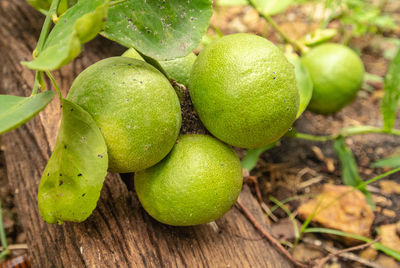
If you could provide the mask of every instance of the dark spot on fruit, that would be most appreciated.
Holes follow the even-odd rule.
[[[49,174],[48,172],[47,176],[51,175]]]
[[[67,145],[64,145],[64,149],[67,149]]]
[[[144,83],[142,82],[144,81],[139,81],[140,84]]]
[[[64,183],[63,182],[61,179],[59,182],[59,186],[60,186]]]
[[[113,75],[116,75],[115,71],[114,73],[113,71]]]
[[[103,155],[99,154],[98,155],[99,158],[103,158]]]
[[[128,62],[128,66],[131,66],[133,64],[129,63]]]
[[[276,78],[277,77],[273,77],[274,81]]]
[[[78,176],[82,176],[81,172],[80,174],[79,172]]]
[[[72,112],[75,110],[72,108],[69,110]]]
[[[61,177],[62,175],[60,172],[59,176]]]
[[[85,193],[83,193],[82,196],[83,197],[87,194]]]

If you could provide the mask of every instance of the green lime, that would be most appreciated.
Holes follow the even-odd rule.
[[[330,43],[318,46],[309,51],[306,55],[303,56],[302,61],[308,70],[314,85],[313,94],[308,109],[311,111],[322,114],[331,114],[337,112],[353,101],[362,84],[364,75],[364,69],[362,61],[356,53],[349,48],[343,45]]]
[[[285,56],[277,47],[267,40],[259,36],[248,34],[233,34],[221,38],[211,43],[199,54],[192,68],[189,85],[189,92],[195,108],[205,126],[214,136],[231,145],[247,148],[257,148],[274,142],[287,132],[295,120],[299,105],[299,95],[293,65],[289,63]]]
[[[167,79],[156,69],[143,61],[124,57],[112,57],[100,61],[90,66],[79,75],[73,83],[67,98],[80,106],[91,114],[103,133],[108,148],[109,158],[109,171],[123,173],[137,171],[152,166],[165,157],[172,148],[179,134],[181,119],[180,105],[177,95]]]
[[[184,135],[179,137],[178,141],[168,156],[156,165],[148,169],[135,173],[135,188],[139,199],[145,210],[155,219],[166,224],[178,226],[186,226],[206,223],[217,219],[226,213],[236,202],[242,187],[242,171],[240,161],[233,149],[210,136],[204,135]]]
[[[196,59],[196,55],[193,53],[191,53],[186,56],[181,58],[177,58],[172,60],[166,61],[161,61],[159,62],[160,64],[170,77],[174,79],[179,83],[186,85],[188,85],[191,69]]]

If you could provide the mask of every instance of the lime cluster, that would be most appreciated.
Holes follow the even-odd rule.
[[[73,83],[67,98],[80,106],[88,112],[99,126],[108,148],[109,160],[109,170],[115,172],[135,172],[135,188],[139,199],[145,210],[158,221],[171,225],[184,226],[206,223],[217,219],[226,213],[237,200],[242,186],[242,172],[240,160],[231,146],[250,148],[262,146],[275,141],[285,134],[295,120],[299,105],[299,95],[293,67],[278,48],[264,38],[248,34],[237,34],[224,37],[210,44],[197,56],[191,54],[184,58],[160,63],[167,75],[180,83],[188,85],[194,107],[205,126],[215,138],[209,135],[179,135],[181,123],[181,111],[178,97],[167,78],[158,70],[144,61],[142,57],[132,48],[122,56],[105,59],[94,64],[82,72]]]

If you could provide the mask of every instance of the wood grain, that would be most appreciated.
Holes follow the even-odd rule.
[[[52,103],[35,118],[18,129],[4,135],[2,141],[5,146],[5,154],[9,184],[15,189],[17,206],[22,224],[27,234],[30,258],[34,267],[219,267],[291,267],[287,260],[273,249],[260,235],[240,212],[234,208],[214,224],[209,224],[193,227],[173,227],[161,224],[152,219],[141,207],[135,193],[128,190],[118,174],[109,174],[103,188],[98,206],[91,217],[82,224],[68,223],[60,226],[47,224],[40,217],[37,207],[37,191],[41,174],[54,146],[60,118],[59,100],[54,99]],[[21,66],[18,62],[30,59],[44,18],[22,0],[2,1],[0,3],[0,93],[26,96],[30,94],[34,78],[33,72]],[[75,76],[86,67],[102,58],[121,54],[123,48],[102,38],[98,38],[90,43],[83,54],[75,61],[54,73],[63,90],[68,89]],[[246,186],[239,198],[253,211],[259,222],[265,224],[261,210]]]

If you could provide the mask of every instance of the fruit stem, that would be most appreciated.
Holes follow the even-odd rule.
[[[63,98],[60,88],[57,83],[55,79],[52,74],[48,71],[46,71],[46,75],[48,76],[52,83],[55,88],[61,102],[63,99]]]
[[[257,9],[256,5],[254,5],[253,0],[250,0],[249,2],[252,7],[258,12],[260,16],[264,18],[274,29],[285,41],[285,42],[290,44],[294,46],[296,50],[297,50],[301,53],[302,53],[306,52],[307,48],[303,45],[302,45],[298,42],[288,36],[279,26],[270,15],[265,14],[261,11]]]
[[[327,141],[334,140],[341,136],[346,137],[371,133],[382,134],[387,134],[396,136],[400,136],[400,130],[396,129],[387,129],[370,126],[359,126],[355,127],[343,128],[340,133],[335,135],[319,136],[303,133],[294,133],[291,137],[307,140],[323,142]]]
[[[33,53],[34,59],[40,53],[43,48],[44,45],[46,40],[49,33],[52,22],[52,18],[53,14],[56,14],[59,4],[61,0],[53,0],[48,11],[41,31],[37,45]],[[33,88],[32,92],[32,96],[33,95],[37,94],[40,83],[39,82],[39,72],[41,71],[36,71],[35,79]]]

